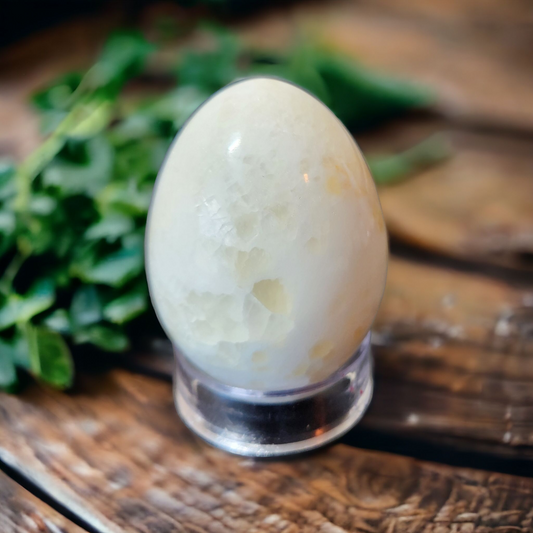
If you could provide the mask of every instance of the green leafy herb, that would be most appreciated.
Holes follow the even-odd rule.
[[[74,341],[78,344],[90,343],[104,350],[112,352],[120,352],[126,350],[129,346],[129,341],[124,332],[119,329],[104,325],[94,325],[75,334]]]
[[[178,69],[179,82],[185,86],[201,87],[209,94],[215,92],[228,83],[236,79],[242,75],[242,71],[239,67],[239,61],[242,51],[241,45],[236,37],[226,29],[214,26],[209,26],[215,38],[215,47],[207,51],[189,51],[185,56]]]
[[[86,326],[98,323],[102,318],[102,305],[100,296],[97,289],[94,285],[87,285],[79,288],[73,295],[70,310],[70,322],[73,326],[73,329],[80,329]]]
[[[12,293],[8,295],[0,311],[0,331],[16,324],[23,324],[28,322],[35,316],[50,308],[53,305],[55,297],[54,292],[54,286],[50,279],[37,280],[33,287],[24,295]]]
[[[148,307],[148,297],[146,285],[141,283],[124,294],[108,303],[104,310],[104,317],[111,322],[118,324],[122,324],[127,323],[146,311]]]
[[[71,328],[69,313],[64,309],[59,308],[54,311],[43,321],[43,325],[52,330],[58,332],[62,334],[70,334]]]
[[[0,388],[8,390],[12,390],[18,382],[16,368],[13,359],[11,348],[7,342],[0,341]]]
[[[36,327],[28,324],[26,328],[31,366],[31,372],[43,381],[58,388],[67,388],[72,384],[73,366],[69,349],[62,336],[58,333],[43,327]]]
[[[432,104],[432,96],[417,86],[380,76],[339,55],[307,44],[281,54],[246,49],[230,31],[211,27],[213,47],[204,51],[190,50],[174,69],[177,85],[157,98],[151,97],[132,107],[122,106],[121,90],[129,80],[144,72],[144,66],[155,47],[136,32],[123,32],[111,35],[96,63],[87,72],[67,74],[33,97],[33,104],[41,115],[43,132],[49,135],[42,145],[19,166],[0,160],[0,387],[11,391],[17,387],[17,369],[25,370],[44,382],[59,388],[69,387],[74,377],[69,344],[90,344],[108,352],[129,349],[129,324],[151,312],[144,273],[143,250],[144,229],[155,178],[174,136],[195,109],[215,91],[239,77],[256,74],[272,74],[298,83],[319,97],[351,128],[370,127],[408,110]],[[378,182],[390,182],[438,159],[439,152],[433,144],[421,145],[403,154],[369,160]]]
[[[99,284],[108,285],[112,287],[121,287],[130,280],[143,272],[143,252],[140,246],[135,248],[127,248],[120,250],[102,258],[88,268],[79,267],[73,270],[73,274],[86,283]]]

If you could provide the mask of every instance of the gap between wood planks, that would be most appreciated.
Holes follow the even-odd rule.
[[[389,246],[391,256],[408,261],[430,267],[439,267],[456,271],[460,273],[485,276],[496,280],[505,282],[511,286],[514,286],[526,288],[531,287],[533,290],[533,272],[518,270],[508,267],[472,260],[456,258],[419,248],[392,237]]]
[[[89,533],[101,533],[64,505],[50,497],[47,493],[18,471],[0,461],[0,524],[2,533],[19,533],[23,531],[36,531],[50,533],[80,533],[81,528]]]

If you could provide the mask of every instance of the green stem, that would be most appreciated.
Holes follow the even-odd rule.
[[[375,182],[379,185],[387,185],[396,183],[426,168],[434,165],[448,159],[451,155],[451,150],[446,138],[441,134],[435,134],[416,145],[398,154],[387,155],[369,156],[367,160]]]
[[[102,126],[110,120],[111,115],[108,111],[103,117],[107,122],[102,122],[102,114],[108,110],[110,103],[106,100],[95,102],[78,103],[74,106],[46,141],[29,156],[20,166],[16,174],[17,194],[15,201],[15,207],[18,212],[23,213],[27,211],[30,199],[32,183],[41,171],[50,163],[63,147],[68,136],[83,126],[87,127],[95,117],[101,119],[96,123]]]
[[[13,282],[17,274],[22,266],[26,260],[31,254],[28,252],[24,252],[18,251],[9,264],[4,272],[3,276],[0,280],[0,292],[7,296],[11,291]]]
[[[16,173],[17,195],[15,199],[15,206],[17,211],[22,212],[27,211],[30,199],[32,182],[35,178],[42,170],[55,156],[60,151],[64,144],[65,140],[65,135],[54,133],[22,163]]]

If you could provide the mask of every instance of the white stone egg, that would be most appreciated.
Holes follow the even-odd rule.
[[[376,188],[362,154],[348,131],[328,108],[307,92],[283,80],[259,77],[237,81],[215,94],[195,112],[175,139],[158,176],[149,215],[146,238],[146,261],[151,297],[159,319],[172,342],[196,366],[224,384],[258,390],[285,390],[319,382],[335,372],[353,355],[372,324],[384,290],[387,265],[387,236]]]

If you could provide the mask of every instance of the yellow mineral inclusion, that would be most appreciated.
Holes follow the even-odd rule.
[[[296,378],[304,376],[308,370],[310,364],[306,361],[302,361],[304,362],[299,363],[295,369],[291,374],[291,378],[292,377]]]
[[[348,162],[349,169],[334,160],[330,157],[323,157],[322,164],[327,177],[325,185],[327,193],[335,196],[339,196],[344,193],[354,193],[357,195],[365,194],[364,192],[365,188],[355,182],[353,177],[361,175],[361,163],[358,161],[352,162]],[[354,163],[358,168],[353,168]]]
[[[322,360],[330,358],[332,356],[334,347],[334,343],[328,340],[323,340],[316,343],[311,350],[309,356],[311,360]]]
[[[338,177],[334,176],[331,176],[327,179],[326,184],[326,189],[328,193],[337,196],[341,195],[343,187]]]
[[[270,311],[273,313],[282,314],[286,315],[290,313],[292,305],[289,296],[286,292],[282,283],[277,279],[272,280],[266,279],[267,280],[262,280],[254,284],[252,292],[257,299]]]
[[[363,326],[359,326],[355,329],[353,337],[355,341],[359,344],[360,344],[367,332],[365,328]]]
[[[325,369],[323,365],[319,368],[311,368],[306,372],[306,376],[309,378],[309,382],[312,383],[316,382],[321,381],[331,374],[332,372]]]
[[[255,351],[252,355],[252,363],[254,363],[254,365],[261,365],[267,363],[268,359],[268,355],[263,351]]]

